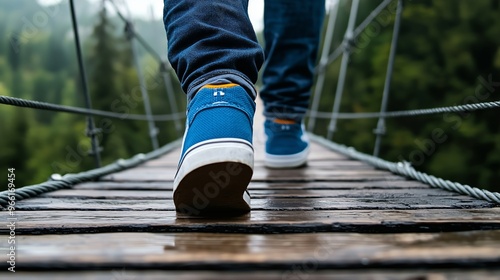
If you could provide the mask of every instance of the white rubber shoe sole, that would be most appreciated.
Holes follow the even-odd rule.
[[[281,169],[290,168],[294,168],[302,166],[306,164],[309,152],[309,147],[306,147],[303,151],[295,154],[287,155],[274,155],[265,153],[265,166],[271,168]]]
[[[214,214],[235,215],[250,211],[250,197],[246,190],[253,174],[254,154],[252,144],[247,141],[236,138],[220,138],[201,142],[191,147],[185,154],[174,179],[174,202],[177,211],[191,215],[209,215]]]

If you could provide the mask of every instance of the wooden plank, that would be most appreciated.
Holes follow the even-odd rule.
[[[369,198],[342,197],[334,198],[296,198],[252,199],[252,210],[259,210],[277,211],[318,210],[374,209],[413,209],[452,208],[487,208],[494,207],[495,204],[465,196],[458,195],[427,197],[410,197],[402,196],[395,198],[391,198],[386,196],[378,197],[374,196]],[[41,197],[20,201],[16,203],[16,209],[36,211],[41,210],[91,210],[95,211],[100,210],[130,210],[143,211],[160,210],[165,211],[174,209],[173,201],[170,199],[145,199],[141,200],[115,199],[114,200],[86,198],[87,199],[69,198],[39,198]]]
[[[500,229],[500,208],[487,208],[485,209],[433,209],[411,210],[380,210],[376,211],[366,210],[306,211],[254,211],[246,215],[230,218],[199,218],[178,214],[174,211],[85,211],[81,210],[69,211],[23,211],[19,210],[15,213],[20,222],[16,225],[16,229],[19,233],[32,234],[90,232],[143,231],[188,231],[268,233],[307,232],[415,232],[423,232]],[[8,228],[0,226],[0,233],[6,233]]]
[[[293,190],[297,189],[310,190],[329,190],[352,189],[363,189],[367,191],[374,189],[421,189],[419,188],[429,189],[429,186],[420,182],[411,180],[406,180],[404,181],[376,181],[354,182],[290,182],[251,182],[249,186],[249,190],[263,190],[272,189]],[[88,182],[79,184],[74,186],[73,189],[80,190],[78,189],[99,190],[163,190],[172,191],[173,182],[123,182],[102,181],[98,182]]]
[[[296,171],[300,172],[309,169],[327,171],[349,171],[353,172],[358,171],[376,171],[375,174],[382,173],[390,173],[390,172],[381,170],[377,170],[372,166],[356,161],[347,160],[345,161],[315,161],[311,162],[306,166],[297,168],[285,169],[277,169],[268,168],[262,165],[254,165],[254,172],[273,171]],[[155,172],[161,173],[166,171],[169,172],[175,172],[177,169],[177,165],[159,166],[155,165],[151,166],[145,165],[141,165],[131,169],[124,171],[130,171],[154,173]],[[373,172],[367,172],[369,174]]]
[[[406,189],[373,189],[368,192],[362,189],[348,190],[350,189],[328,190],[318,190],[314,189],[310,190],[298,189],[276,189],[250,189],[249,192],[252,198],[257,199],[270,198],[268,199],[277,198],[350,198],[391,199],[398,199],[401,197],[413,197],[458,196],[460,195],[443,190],[437,189],[414,189],[410,190]],[[141,190],[95,190],[76,189],[72,190],[61,190],[40,195],[39,197],[52,198],[78,198],[83,199],[87,198],[104,199],[128,199],[133,200],[154,199],[172,199],[172,191],[168,190],[161,191]]]
[[[284,181],[288,182],[297,181],[303,182],[320,181],[377,181],[404,180],[404,177],[393,174],[389,172],[376,170],[332,170],[310,169],[306,168],[298,169],[291,169],[277,170],[262,168],[254,170],[252,181]],[[176,172],[176,168],[137,168],[119,172],[102,177],[103,181],[139,181],[145,182],[158,181],[172,181]]]
[[[366,163],[360,162],[360,161],[344,159],[345,160],[309,160],[306,168],[332,169],[343,170],[361,169],[372,170],[376,169],[374,167]],[[151,160],[137,167],[140,168],[177,168],[177,162],[166,161],[156,160]],[[254,168],[265,168],[263,161],[255,161]]]
[[[471,232],[437,233],[382,234],[328,233],[304,234],[273,234],[269,235],[255,234],[185,233],[112,233],[65,235],[17,236],[20,245],[17,250],[23,269],[55,269],[63,267],[67,269],[114,269],[122,267],[148,269],[237,269],[283,269],[291,272],[296,265],[307,265],[316,269],[394,268],[471,267],[491,267],[498,268],[500,263],[500,231],[475,231]],[[7,250],[3,247],[0,251],[4,256]],[[1,265],[6,267],[6,262]]]
[[[250,273],[247,271],[205,271],[183,272],[158,270],[148,271],[119,268],[109,271],[100,271],[86,272],[82,271],[74,272],[45,272],[41,271],[33,272],[16,272],[16,279],[21,280],[65,280],[69,279],[76,280],[137,280],[141,279],[158,280],[172,279],[179,280],[223,280],[246,279],[271,280],[299,280],[303,279],[328,280],[377,280],[379,279],[400,280],[500,280],[500,270],[491,269],[455,269],[451,270],[441,269],[416,269],[408,271],[400,270],[392,271],[387,269],[381,270],[332,270],[328,271],[313,269],[305,264],[299,266],[291,271],[253,271]],[[6,273],[0,273],[0,278],[12,276]]]

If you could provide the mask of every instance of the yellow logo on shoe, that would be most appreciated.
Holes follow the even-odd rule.
[[[217,89],[230,88],[235,87],[240,85],[233,83],[228,83],[226,84],[209,84],[202,87],[202,88]]]

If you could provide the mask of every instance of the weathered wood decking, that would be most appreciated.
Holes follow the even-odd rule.
[[[249,189],[252,196],[252,212],[241,217],[220,219],[196,218],[175,214],[171,191],[179,150],[136,168],[104,177],[101,181],[81,184],[70,190],[61,190],[17,203],[17,279],[232,279],[238,278],[273,279],[500,279],[500,208],[487,202],[433,188],[347,158],[314,143],[307,168],[288,170],[269,170],[262,166],[262,139],[256,137],[256,165],[253,180]],[[5,245],[7,228],[1,228],[2,236]],[[1,278],[8,276],[5,263]]]

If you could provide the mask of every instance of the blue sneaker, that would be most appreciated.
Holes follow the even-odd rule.
[[[272,168],[292,168],[301,166],[306,164],[309,151],[309,142],[303,123],[291,120],[276,119],[272,120],[266,120],[264,124],[266,137],[265,158],[265,166]]]
[[[250,211],[250,197],[246,190],[253,174],[254,154],[252,143],[252,127],[255,108],[255,103],[246,91],[240,86],[236,84],[220,84],[218,85],[207,85],[200,89],[190,103],[187,109],[186,131],[184,136],[181,156],[173,187],[173,198],[177,211],[193,215],[201,215],[224,212],[228,214]]]

